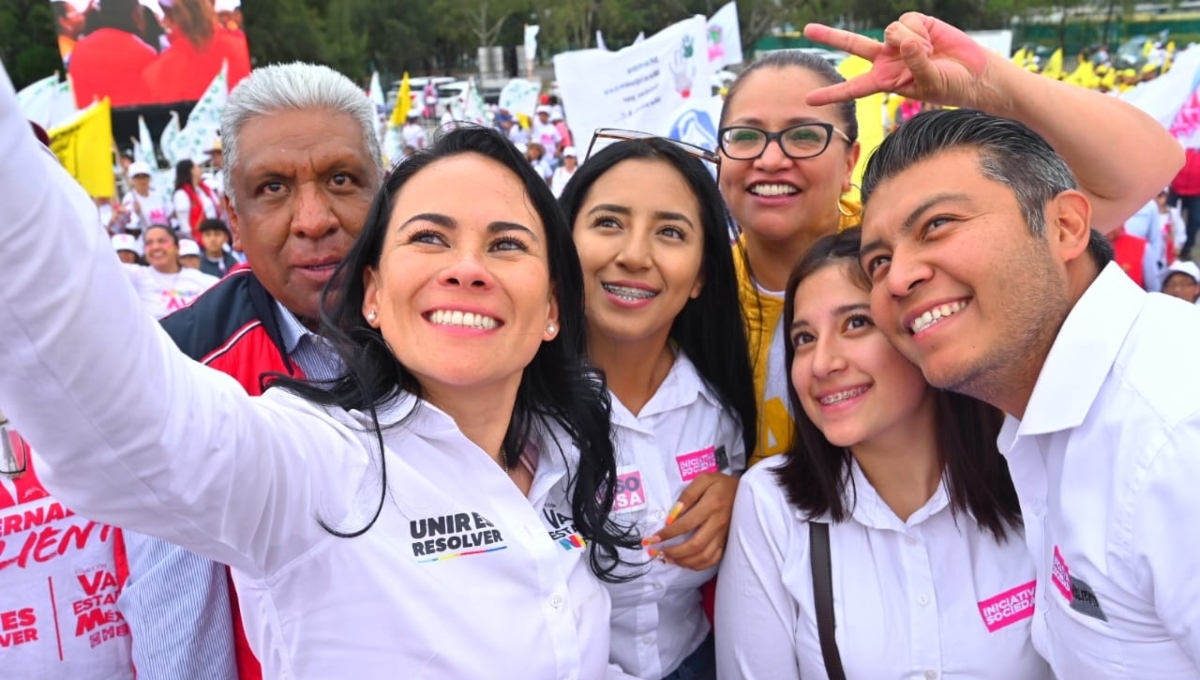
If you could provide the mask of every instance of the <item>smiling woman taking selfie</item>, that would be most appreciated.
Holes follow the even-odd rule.
[[[478,129],[458,130],[395,169],[376,198],[361,236],[337,272],[325,327],[349,368],[344,379],[318,385],[280,381],[262,397],[249,398],[232,378],[187,360],[145,314],[96,223],[91,202],[29,134],[6,76],[0,80],[0,183],[11,189],[0,205],[0,266],[6,278],[0,297],[1,402],[16,404],[9,414],[40,452],[42,481],[82,516],[155,535],[232,566],[248,636],[268,678],[557,678],[620,676],[609,664],[609,599],[600,579],[612,578],[620,538],[605,524],[616,481],[607,395],[581,362],[582,294],[578,258],[549,189],[499,133]]]

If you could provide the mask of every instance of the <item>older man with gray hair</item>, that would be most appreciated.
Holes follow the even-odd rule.
[[[224,191],[234,246],[245,254],[249,268],[232,272],[191,306],[163,319],[163,326],[179,346],[194,359],[230,374],[251,394],[259,394],[272,373],[320,379],[336,378],[342,368],[336,354],[317,334],[321,291],[358,235],[383,176],[371,101],[352,81],[325,66],[297,63],[257,68],[233,90],[221,118],[225,160]],[[130,576],[118,605],[130,625],[139,680],[245,680],[261,678],[261,669],[246,640],[226,567],[155,538],[126,533]]]

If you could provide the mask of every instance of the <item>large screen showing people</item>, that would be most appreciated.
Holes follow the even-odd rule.
[[[109,97],[113,108],[197,101],[224,64],[228,63],[228,84],[231,88],[250,72],[249,52],[242,28],[240,0],[52,0],[57,26],[59,48],[80,109],[103,97]]]

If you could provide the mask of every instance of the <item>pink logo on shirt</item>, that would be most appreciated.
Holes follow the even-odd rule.
[[[1073,599],[1069,569],[1062,555],[1058,546],[1054,546],[1052,572],[1051,579],[1058,590],[1066,599],[1070,603]]]
[[[688,482],[703,473],[720,471],[717,465],[714,445],[701,450],[677,456],[676,459],[681,478],[684,482]]]
[[[1036,581],[1030,581],[978,603],[981,615],[989,632],[993,633],[1017,622],[1032,616],[1034,612],[1036,585]]]
[[[623,511],[635,509],[645,505],[646,497],[642,482],[641,471],[635,470],[627,473],[618,474],[615,497],[613,507],[613,511]]]

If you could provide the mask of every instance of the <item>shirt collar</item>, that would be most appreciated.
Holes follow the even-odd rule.
[[[921,508],[916,511],[905,521],[901,520],[891,508],[886,504],[865,475],[857,461],[851,455],[850,468],[851,482],[846,489],[846,502],[850,507],[850,515],[861,525],[875,529],[886,529],[907,533],[908,527],[919,525],[930,517],[938,513],[949,505],[949,499],[943,478],[934,493]]]
[[[277,310],[280,323],[280,331],[285,351],[290,356],[295,350],[301,339],[307,335],[315,335],[304,326],[297,317],[280,302],[275,300]]]
[[[635,417],[615,396],[612,401],[612,418],[617,424],[628,427],[637,427],[638,419],[667,412],[689,406],[702,396],[715,407],[720,408],[720,402],[703,381],[694,365],[681,350],[675,348],[675,360],[668,374],[655,393]]]
[[[1073,428],[1082,424],[1110,371],[1125,340],[1147,299],[1147,293],[1140,288],[1114,263],[1109,263],[1091,284],[1067,316],[1042,367],[1021,421],[1010,416],[1002,433],[1001,442],[1011,444],[1017,436],[1044,434]]]

